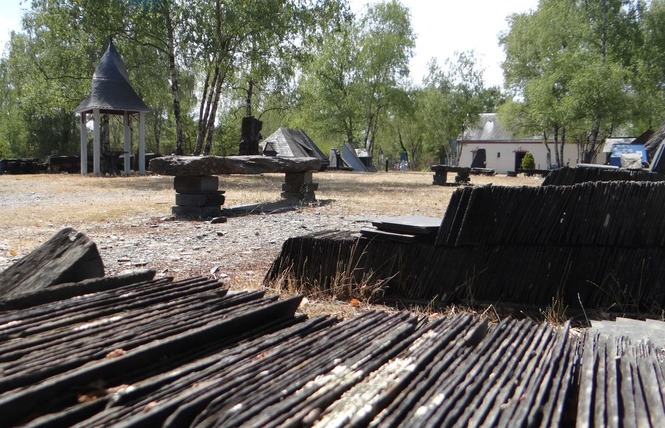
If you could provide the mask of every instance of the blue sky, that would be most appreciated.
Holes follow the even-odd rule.
[[[413,27],[417,37],[415,55],[411,62],[411,75],[414,83],[420,83],[427,70],[427,64],[431,58],[436,58],[441,66],[447,58],[453,58],[456,51],[474,50],[485,71],[485,80],[488,85],[502,85],[503,79],[500,64],[503,60],[503,53],[498,44],[498,34],[507,29],[506,19],[510,14],[529,11],[537,8],[538,0],[401,0],[402,4],[410,9]],[[11,30],[20,30],[21,11],[26,8],[27,0],[0,0],[0,46],[3,52]],[[375,1],[359,0],[350,0],[353,11],[360,13],[366,5]]]

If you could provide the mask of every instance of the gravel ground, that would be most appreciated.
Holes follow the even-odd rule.
[[[348,216],[330,213],[325,205],[300,207],[293,211],[270,214],[229,215],[226,222],[213,224],[209,221],[194,221],[176,220],[169,216],[149,218],[138,217],[109,222],[94,222],[77,229],[85,234],[96,243],[108,275],[139,268],[148,268],[156,270],[158,276],[171,276],[177,279],[201,275],[223,279],[239,285],[260,281],[279,252],[284,241],[289,238],[324,230],[346,230],[357,231],[376,217]],[[20,235],[29,233],[42,243],[60,229],[52,224],[25,231],[18,229],[6,230],[4,239],[0,239],[0,271],[6,268],[29,251],[15,251],[8,242]]]
[[[132,268],[139,267],[155,269],[159,275],[179,278],[200,275],[230,280],[241,285],[262,279],[273,260],[277,257],[284,241],[289,238],[324,230],[359,230],[362,225],[367,224],[367,219],[325,214],[325,207],[309,207],[296,211],[273,214],[256,214],[228,217],[226,223],[197,222],[159,219],[141,223],[140,219],[128,225],[111,227],[105,230],[97,229],[88,235],[97,243],[108,273],[112,274]]]
[[[321,180],[328,180],[317,195],[323,202],[289,211],[269,214],[227,215],[227,222],[214,224],[209,221],[186,221],[173,219],[169,215],[173,197],[172,178],[147,177],[131,181],[42,175],[24,178],[17,176],[0,176],[0,272],[67,225],[85,234],[97,244],[108,275],[139,268],[155,269],[158,276],[170,276],[178,279],[195,276],[215,277],[242,288],[259,284],[287,238],[325,230],[343,230],[358,231],[373,220],[387,216],[411,214],[442,217],[447,199],[455,188],[431,185],[431,174],[415,173],[407,175],[322,175]],[[539,185],[532,179],[508,179],[498,176],[473,178],[480,185],[488,183],[518,185]],[[150,205],[151,209],[129,214],[113,212],[115,200],[130,205]],[[368,180],[379,181],[359,190],[352,185]],[[100,218],[87,214],[94,209],[101,210]],[[85,213],[84,217],[70,213]]]

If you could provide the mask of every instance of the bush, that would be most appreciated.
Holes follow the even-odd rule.
[[[535,169],[535,160],[533,156],[530,152],[527,152],[522,159],[521,164],[521,168],[524,169]]]

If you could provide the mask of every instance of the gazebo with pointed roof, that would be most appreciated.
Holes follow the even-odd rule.
[[[124,63],[111,40],[108,47],[96,67],[92,80],[90,94],[73,111],[80,114],[81,138],[81,174],[87,174],[87,137],[86,126],[88,113],[93,115],[93,172],[96,176],[101,174],[100,156],[100,114],[124,115],[124,175],[130,174],[131,139],[129,120],[130,115],[137,114],[139,118],[139,142],[138,153],[139,175],[145,175],[145,113],[151,111],[129,83],[128,74]]]

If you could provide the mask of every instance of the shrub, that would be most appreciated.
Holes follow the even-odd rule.
[[[524,169],[535,169],[535,160],[533,156],[530,152],[527,152],[522,159],[521,164],[521,168]]]

